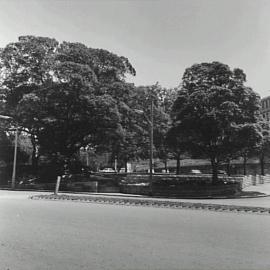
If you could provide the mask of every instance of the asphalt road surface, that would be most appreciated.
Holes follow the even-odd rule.
[[[156,269],[169,270],[173,269],[182,270],[190,269],[199,270],[204,269],[227,270],[231,269],[256,270],[270,270],[270,215],[220,212],[214,212],[199,210],[170,209],[97,204],[66,201],[53,201],[29,200],[26,196],[34,193],[4,191],[0,191],[0,270],[73,270],[82,269],[135,270]]]

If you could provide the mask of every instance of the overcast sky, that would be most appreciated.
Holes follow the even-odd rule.
[[[217,61],[227,64],[232,68],[238,67],[243,69],[247,75],[247,84],[263,97],[270,95],[270,1],[266,0],[177,0],[173,1],[165,0],[125,0],[111,1],[71,0],[0,0],[0,47],[4,47],[8,43],[16,41],[19,35],[32,35],[52,37],[60,41],[80,42],[90,47],[97,48],[103,48],[128,58],[137,71],[137,76],[133,79],[129,79],[137,85],[148,85],[157,82],[166,87],[175,87],[181,82],[181,78],[185,69],[195,63]]]

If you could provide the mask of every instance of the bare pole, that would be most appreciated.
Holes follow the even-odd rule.
[[[149,178],[149,191],[150,195],[152,195],[152,191],[153,173],[153,99],[151,96],[150,113],[150,119],[149,123],[150,125],[150,149],[149,166],[150,171]]]
[[[14,154],[13,167],[12,178],[11,183],[11,187],[14,191],[16,184],[16,172],[17,156],[18,140],[18,127],[16,127],[15,135],[15,139]]]
[[[61,176],[58,176],[57,179],[56,183],[55,190],[54,194],[57,195],[58,195],[58,193],[60,185],[61,180]]]

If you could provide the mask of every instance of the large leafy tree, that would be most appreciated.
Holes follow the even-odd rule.
[[[249,146],[256,144],[261,140],[262,135],[258,127],[257,123],[260,117],[260,98],[252,89],[244,85],[246,77],[243,71],[239,69],[231,70],[228,66],[218,62],[194,64],[184,72],[182,86],[179,92],[172,111],[173,123],[173,129],[177,131],[176,136],[183,139],[186,143],[190,152],[209,158],[212,164],[213,176],[213,182],[217,181],[218,177],[217,173],[219,164],[233,154],[240,151],[249,144]]]
[[[135,71],[129,62],[127,58],[118,56],[106,50],[89,48],[83,44],[64,42],[60,44],[54,39],[30,36],[19,37],[19,42],[8,44],[1,52],[0,58],[1,78],[1,112],[12,116],[23,129],[31,134],[34,149],[39,148],[41,152],[51,155],[70,157],[82,146],[90,144],[102,143],[94,138],[100,137],[104,138],[118,128],[120,119],[118,104],[114,97],[107,92],[102,91],[104,87],[117,82],[124,84],[125,74],[129,73],[135,75]]]
[[[157,83],[154,85],[136,87],[131,96],[131,106],[134,112],[131,117],[132,121],[136,123],[134,136],[133,143],[135,142],[136,156],[144,159],[149,158],[150,144],[149,139],[150,141],[151,117],[151,102],[153,105],[153,156],[158,158],[163,161],[166,169],[167,169],[167,160],[169,156],[169,149],[167,143],[166,136],[170,123],[170,118],[169,113],[175,97],[175,89],[167,89],[162,87]]]
[[[177,175],[180,174],[181,159],[182,159],[187,156],[188,148],[189,150],[188,145],[184,137],[183,136],[179,136],[179,131],[178,127],[172,126],[171,125],[167,133],[166,134],[166,145],[167,145],[169,149],[169,154],[170,152],[172,156],[176,161],[176,173]]]
[[[155,111],[154,132],[154,143],[156,151],[156,155],[164,164],[164,168],[167,172],[167,163],[169,158],[175,158],[178,162],[178,157],[177,152],[175,146],[171,148],[167,135],[171,125],[170,113],[177,94],[177,88],[170,89],[162,87],[158,85],[155,87],[155,91],[157,99]],[[176,171],[179,172],[179,170]]]
[[[161,87],[156,83],[155,85],[145,86],[141,86],[137,87],[136,91],[136,95],[134,99],[134,105],[136,109],[137,113],[137,119],[139,124],[143,131],[140,137],[140,147],[141,151],[139,156],[144,159],[148,159],[150,155],[150,137],[152,127],[153,129],[153,157],[157,157],[157,140],[160,136],[162,126],[164,129],[164,125],[166,114],[160,106],[160,99],[159,94]],[[151,119],[151,102],[153,109],[153,119]],[[159,132],[157,131],[159,127]]]
[[[143,133],[143,129],[141,126],[136,113],[135,110],[134,100],[136,96],[136,87],[132,84],[127,83],[120,81],[109,84],[102,85],[99,91],[106,94],[110,96],[115,100],[119,119],[117,126],[114,130],[104,130],[104,132],[107,132],[106,136],[106,142],[101,144],[101,141],[104,136],[97,136],[95,140],[99,141],[97,149],[99,151],[106,151],[111,153],[113,158],[117,160],[119,165],[125,166],[128,161],[136,159],[140,156],[140,141],[139,136]]]
[[[10,43],[0,51],[0,98],[1,96],[0,110],[2,114],[6,114],[12,116],[16,122],[16,125],[20,125],[20,130],[22,129],[27,132],[30,136],[33,147],[32,160],[33,164],[36,164],[37,151],[38,147],[36,133],[37,135],[38,128],[33,120],[34,114],[22,121],[18,116],[18,104],[24,96],[38,89],[48,82],[52,80],[53,70],[53,56],[58,46],[58,42],[54,39],[42,37],[26,36],[20,36],[18,42]]]

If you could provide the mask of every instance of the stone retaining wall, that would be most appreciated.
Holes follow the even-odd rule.
[[[183,175],[161,174],[153,174],[153,191],[156,195],[165,196],[179,196],[183,197],[191,195],[206,196],[210,196],[214,194],[230,194],[237,193],[239,189],[239,182],[242,189],[249,186],[256,185],[260,185],[266,183],[270,183],[270,173],[264,176],[260,175],[249,175],[241,177],[229,177],[225,175],[220,175],[219,177],[223,182],[227,182],[227,184],[222,186],[211,186],[211,175],[207,174],[193,175]],[[65,191],[74,191],[110,193],[120,193],[118,192],[126,193],[148,195],[149,193],[149,174],[127,174],[118,176],[114,175],[104,177],[103,175],[94,175],[90,182],[89,179],[82,179],[78,178],[69,185],[64,185],[65,179],[61,183],[60,190]],[[55,186],[55,183],[44,183],[27,186],[16,186],[19,188],[54,190]],[[97,179],[97,182],[92,180]]]
[[[212,184],[212,179],[211,175],[167,175],[169,174],[157,175],[153,175],[152,191],[152,195],[156,196],[175,197],[200,197],[223,196],[235,195],[241,191],[242,187],[242,177],[236,177],[220,176],[220,182],[216,184]],[[138,194],[145,195],[150,193],[149,182],[149,175],[131,175],[127,177],[126,182],[123,182],[120,186],[120,191],[123,193]]]
[[[180,185],[158,186],[153,183],[152,191],[152,195],[157,196],[171,197],[192,198],[201,197],[224,196],[230,196],[237,195],[241,190],[241,183],[231,183],[233,184],[221,185],[197,185],[199,186],[191,185]],[[150,192],[149,186],[139,186],[135,184],[128,185],[121,185],[120,192],[128,194],[133,194],[148,195]]]

